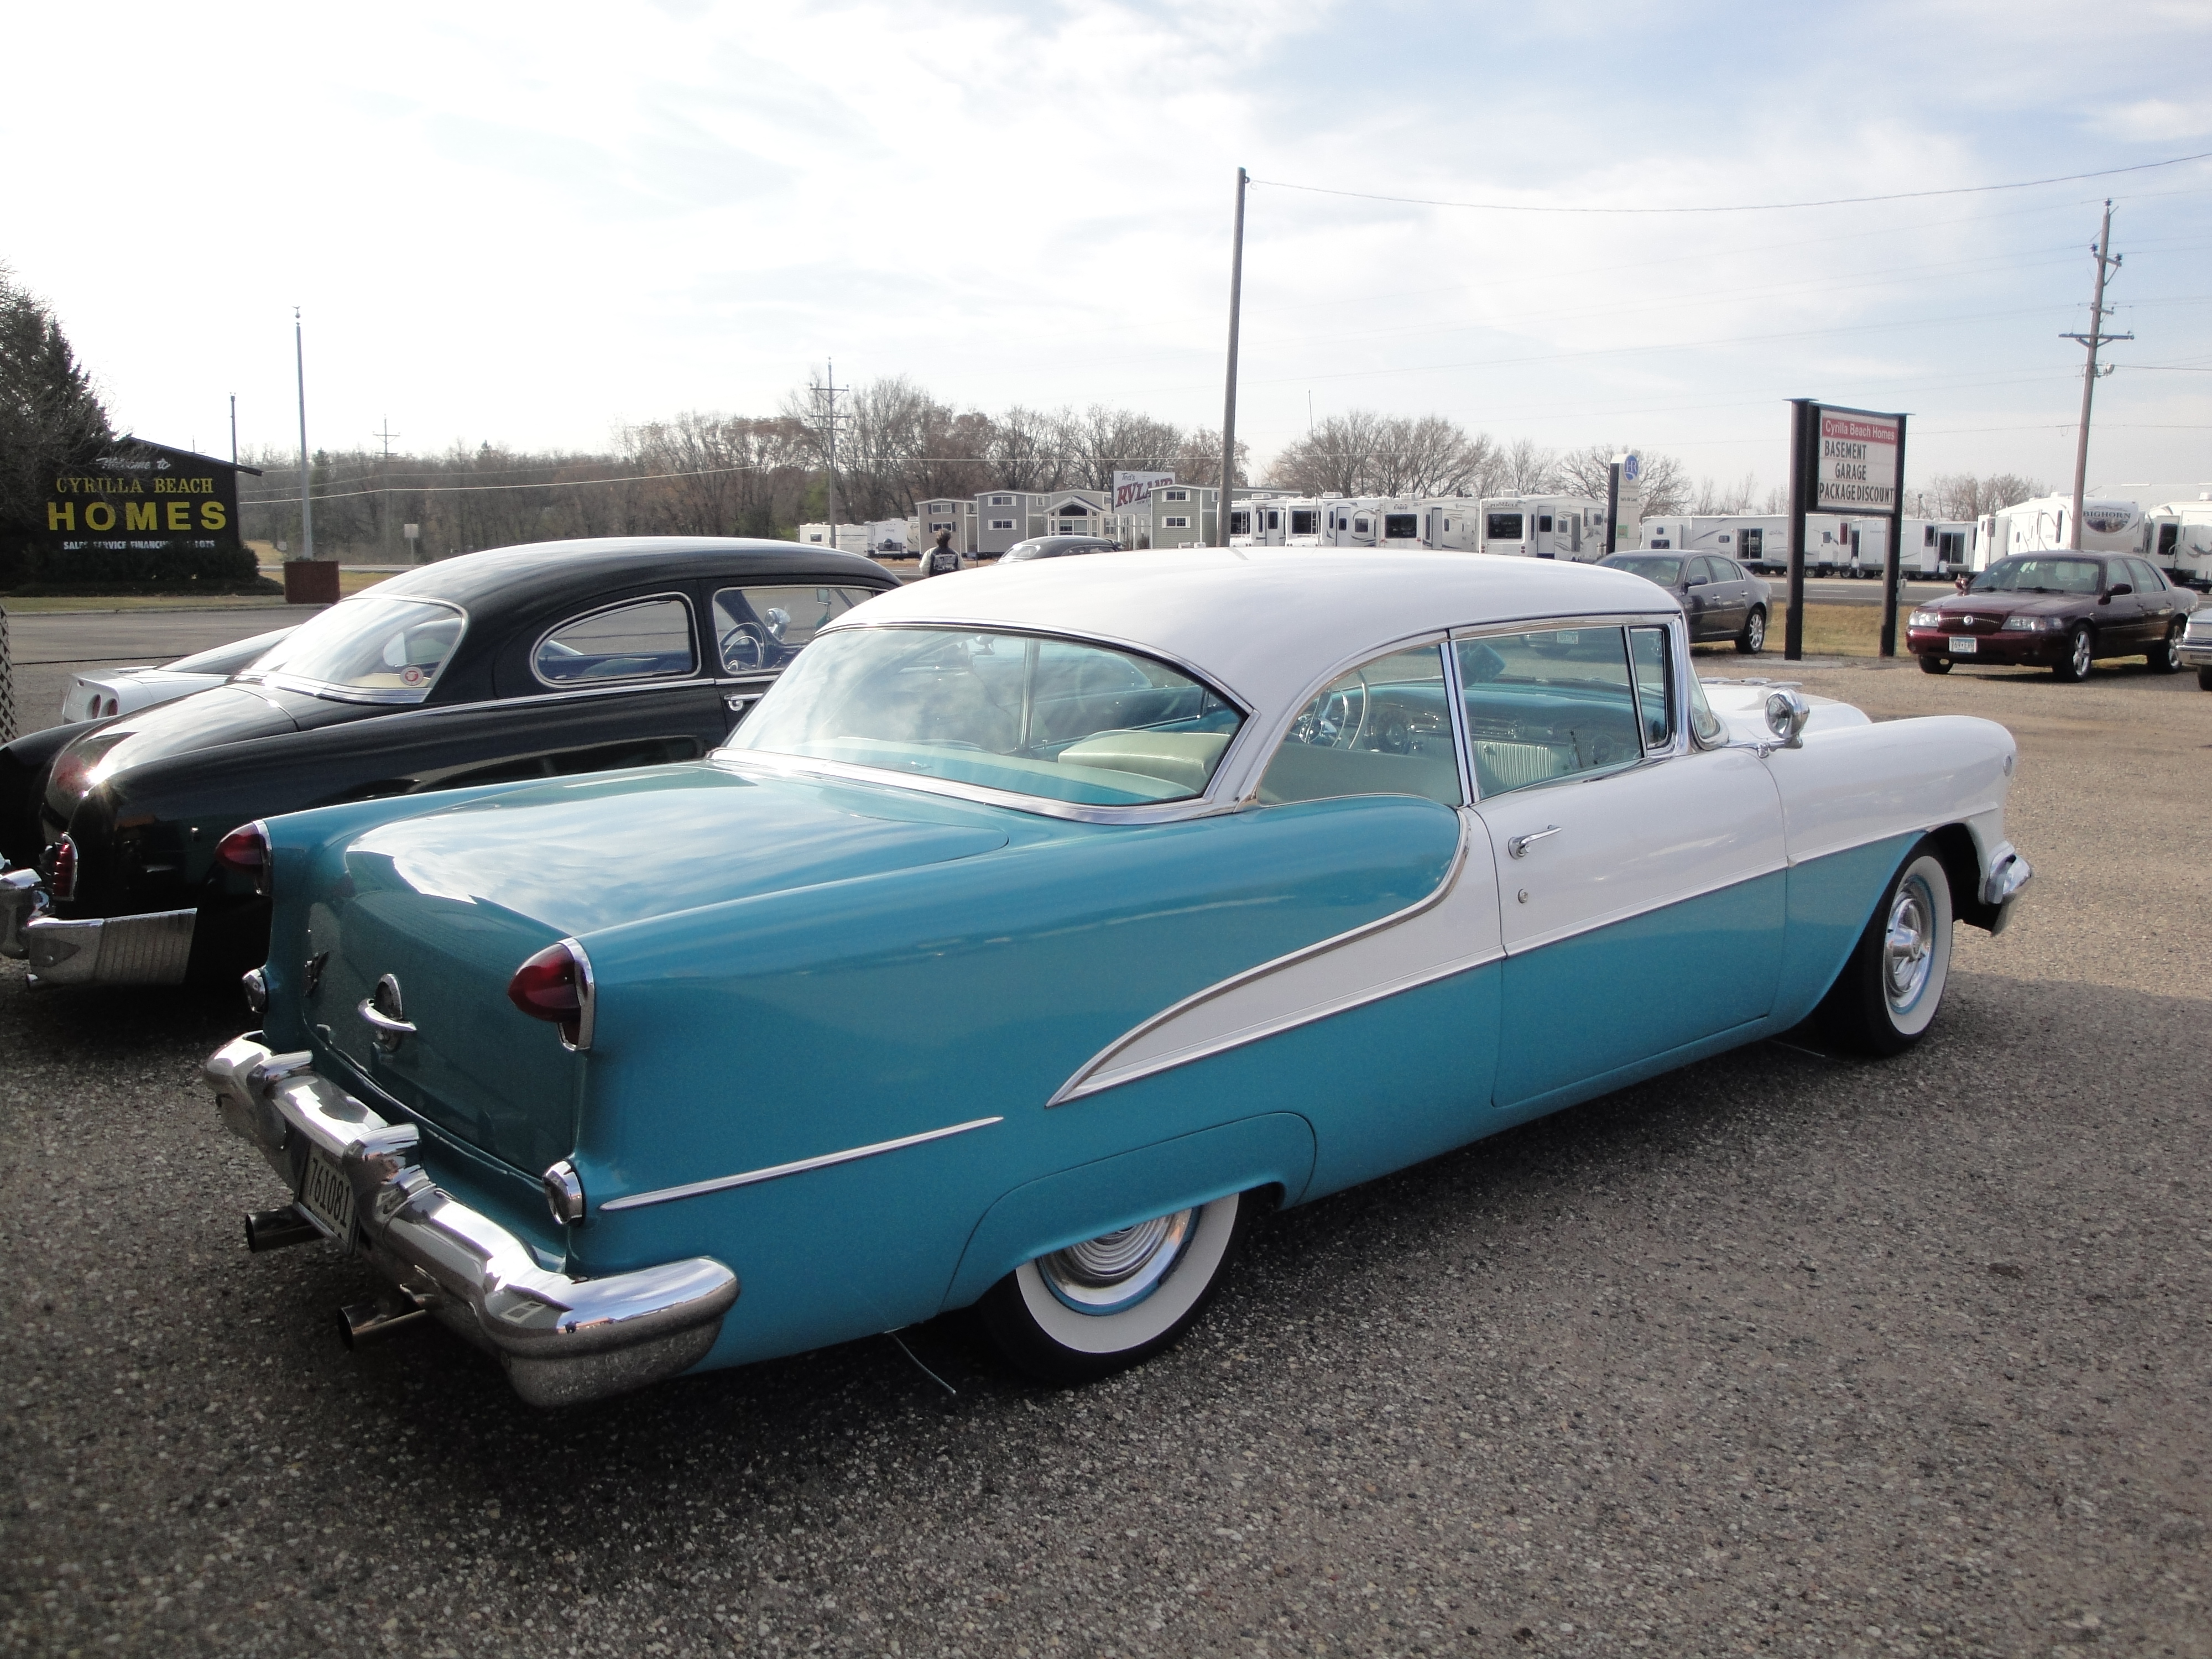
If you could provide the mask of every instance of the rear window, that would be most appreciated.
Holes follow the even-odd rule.
[[[733,735],[729,749],[819,759],[1064,802],[1102,805],[1142,805],[1200,795],[1243,720],[1240,711],[1206,684],[1165,664],[1133,652],[1077,641],[965,629],[854,627],[831,631],[797,660]]]

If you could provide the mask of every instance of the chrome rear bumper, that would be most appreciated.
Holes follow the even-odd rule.
[[[578,1279],[542,1267],[525,1241],[436,1187],[415,1159],[420,1132],[410,1123],[392,1124],[311,1069],[307,1053],[276,1054],[252,1032],[222,1047],[203,1066],[227,1127],[259,1148],[292,1193],[300,1193],[313,1148],[336,1162],[354,1199],[354,1237],[335,1242],[358,1249],[410,1299],[498,1357],[519,1395],[533,1405],[564,1405],[617,1394],[680,1373],[708,1353],[740,1291],[737,1275],[719,1261],[701,1256],[594,1279]]]
[[[27,954],[26,931],[30,923],[46,914],[51,901],[42,877],[36,869],[0,870],[0,955],[21,958]]]
[[[33,986],[74,984],[174,985],[185,981],[195,929],[198,910],[185,909],[98,919],[69,920],[41,915],[27,921],[19,931],[30,965],[29,982]]]

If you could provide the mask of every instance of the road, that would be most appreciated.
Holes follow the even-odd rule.
[[[24,990],[19,963],[0,968],[0,1421],[9,1483],[0,1514],[0,1654],[1089,1654],[2014,1655],[2069,1650],[2211,1653],[2212,1227],[2206,1021],[2212,1010],[2212,696],[2136,666],[2100,667],[2085,685],[1963,667],[1942,680],[1873,661],[1790,671],[1883,717],[1954,711],[2005,720],[2022,745],[2011,827],[2039,878],[2005,936],[1960,929],[1949,1000],[1917,1050],[1876,1065],[1774,1041],[1714,1060],[1275,1218],[1193,1337],[1144,1369],[1085,1391],[1031,1388],[999,1368],[958,1317],[873,1340],[553,1415],[521,1407],[494,1370],[435,1328],[356,1355],[338,1346],[331,1310],[369,1290],[364,1271],[315,1247],[255,1258],[239,1242],[240,1213],[280,1200],[265,1167],[220,1128],[195,1066],[245,1019],[227,999]],[[1636,987],[1589,987],[1589,1020]]]

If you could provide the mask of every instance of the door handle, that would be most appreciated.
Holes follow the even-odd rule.
[[[758,691],[728,694],[725,698],[726,708],[732,713],[740,713],[759,699],[764,693]]]
[[[1524,857],[1532,843],[1560,833],[1560,826],[1551,825],[1539,830],[1510,837],[1507,842],[1507,849],[1510,857],[1516,860]]]

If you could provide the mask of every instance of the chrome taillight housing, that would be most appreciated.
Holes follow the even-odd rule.
[[[265,824],[258,820],[234,829],[222,838],[215,850],[215,858],[220,865],[251,878],[257,895],[266,896],[272,891],[273,855]]]
[[[66,833],[47,848],[40,861],[42,873],[46,876],[52,898],[57,902],[73,900],[79,873],[79,854],[72,836]]]
[[[594,1029],[595,989],[590,962],[580,945],[574,939],[565,939],[533,954],[519,967],[507,988],[510,1000],[522,1013],[557,1024],[564,1047],[579,1051],[590,1048]]]

